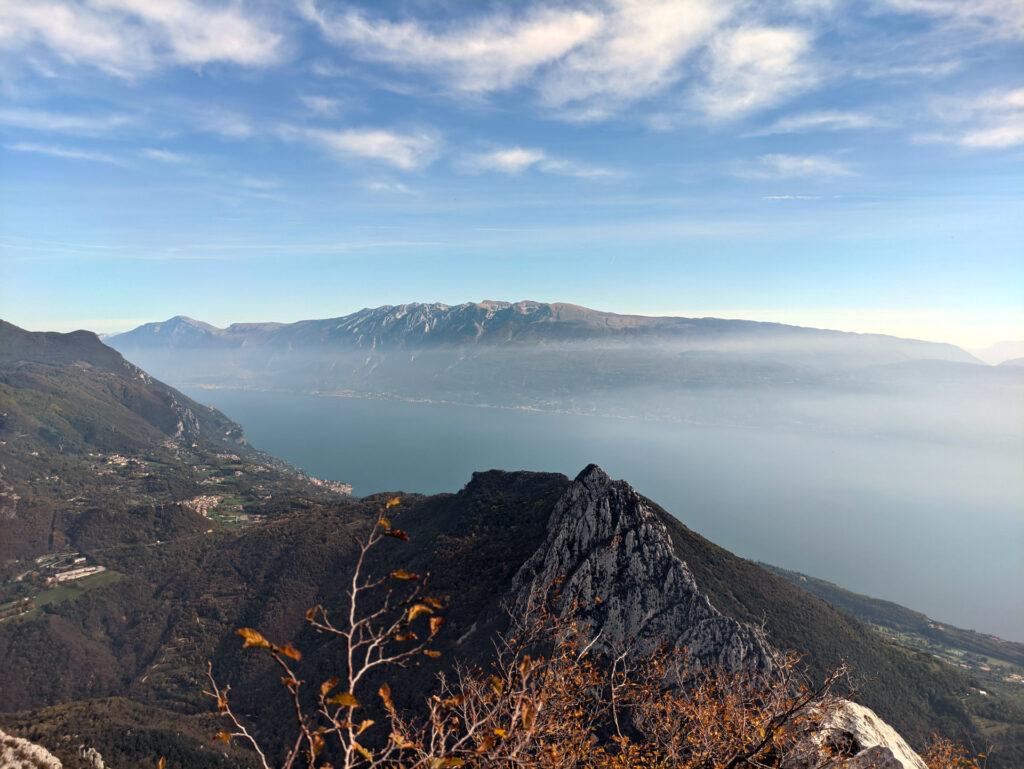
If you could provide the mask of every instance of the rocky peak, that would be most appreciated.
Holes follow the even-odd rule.
[[[688,566],[675,555],[668,533],[644,498],[625,482],[612,480],[601,468],[590,464],[576,478],[556,504],[548,523],[546,540],[521,568],[514,579],[513,604],[521,609],[529,601],[558,594],[554,604],[563,617],[572,616],[593,636],[600,634],[597,646],[607,651],[648,649],[666,642],[687,649],[696,661],[723,665],[730,669],[770,667],[772,650],[760,632],[722,615],[700,591]]]

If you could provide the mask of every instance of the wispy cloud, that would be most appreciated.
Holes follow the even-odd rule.
[[[251,136],[256,132],[253,123],[247,116],[228,110],[217,107],[210,107],[204,105],[190,108],[185,110],[185,118],[197,129],[231,139],[244,139]]]
[[[929,16],[951,25],[962,31],[965,27],[972,26],[983,31],[993,37],[1007,37],[1024,38],[1024,4],[1013,0],[881,0],[883,6],[895,12]]]
[[[465,156],[460,163],[462,169],[472,173],[491,171],[512,175],[518,175],[530,169],[535,169],[548,174],[590,179],[611,177],[616,175],[613,170],[560,158],[551,157],[544,150],[515,146],[495,149]]]
[[[708,41],[730,14],[733,3],[708,0],[616,0],[607,4],[596,32],[549,69],[541,79],[539,87],[541,102],[564,116],[579,120],[604,119],[618,112],[625,106],[654,95],[677,82],[687,74],[682,65],[687,58]]]
[[[470,170],[481,171],[497,171],[508,174],[518,174],[539,163],[545,159],[545,153],[541,150],[518,147],[512,147],[471,155],[465,159],[465,167]]]
[[[494,12],[475,19],[441,25],[410,18],[395,22],[353,9],[333,13],[312,0],[302,0],[303,14],[320,28],[325,37],[358,58],[391,65],[402,71],[424,73],[440,81],[447,91],[477,95],[492,94],[525,85],[533,89],[540,106],[562,118],[577,121],[604,120],[683,81],[701,82],[697,100],[699,108],[713,118],[731,118],[773,105],[800,92],[817,80],[804,58],[811,48],[811,33],[799,27],[771,27],[750,23],[736,28],[736,16],[741,12],[753,19],[761,13],[731,0],[602,0],[577,7],[533,8],[516,13]],[[708,53],[707,73],[699,66],[699,53]]]
[[[286,139],[302,139],[319,146],[337,156],[350,159],[355,158],[381,162],[404,171],[413,171],[427,166],[437,157],[442,145],[440,134],[431,130],[404,132],[378,128],[364,129],[343,129],[339,130],[285,126],[280,129],[281,136]]]
[[[480,93],[508,88],[520,83],[542,65],[558,59],[595,33],[602,22],[598,14],[566,9],[534,9],[519,15],[500,13],[465,24],[433,29],[415,20],[396,22],[375,18],[352,8],[337,14],[323,9],[313,0],[302,0],[300,7],[305,17],[316,24],[330,41],[344,45],[356,55],[366,60],[385,62],[412,69],[440,71],[455,89]]]
[[[136,120],[131,116],[126,114],[77,114],[26,108],[0,108],[0,124],[41,132],[63,133],[89,136],[106,134],[130,125]]]
[[[934,142],[951,143],[972,149],[1003,149],[1024,145],[1024,87],[1015,89],[995,90],[978,96],[941,99],[934,106],[935,117],[950,127],[936,131],[919,133],[913,138],[920,142]]]
[[[856,176],[856,171],[847,163],[825,155],[766,154],[757,158],[755,163],[739,169],[736,174],[745,178],[767,180],[800,178],[823,179]]]
[[[127,165],[124,160],[115,156],[105,153],[71,147],[23,142],[18,142],[4,145],[6,149],[18,152],[40,154],[58,158],[74,160],[97,162],[120,166]]]
[[[311,113],[318,116],[335,116],[340,112],[342,104],[341,100],[336,98],[322,95],[310,94],[305,94],[298,97],[301,104]]]
[[[708,72],[707,81],[696,93],[696,104],[712,120],[731,120],[783,102],[817,84],[819,77],[807,59],[812,49],[812,36],[807,30],[796,27],[743,26],[717,38],[712,43],[707,61]]]
[[[762,136],[813,131],[830,131],[853,130],[884,127],[891,124],[874,115],[866,112],[831,110],[822,110],[785,116],[763,128],[750,132],[747,136]]]
[[[119,76],[133,77],[169,64],[196,66],[220,62],[246,66],[263,66],[278,61],[284,40],[268,20],[238,2],[226,4],[189,0],[97,0],[85,4],[71,0],[34,0],[30,2],[4,3],[4,22],[0,29],[0,48],[26,52],[45,50],[64,63],[93,66]]]
[[[191,163],[194,159],[190,156],[185,154],[158,148],[145,148],[140,150],[138,154],[142,157],[151,160],[162,163],[180,165]]]
[[[376,193],[407,195],[416,195],[417,193],[407,185],[400,182],[388,180],[370,180],[365,183],[365,188],[370,191]]]

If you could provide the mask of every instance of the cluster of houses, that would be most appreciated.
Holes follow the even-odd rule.
[[[47,586],[74,581],[107,570],[103,565],[87,565],[87,557],[73,551],[58,552],[40,556],[34,560],[35,568],[17,576],[15,581],[22,581],[31,576],[40,577]]]

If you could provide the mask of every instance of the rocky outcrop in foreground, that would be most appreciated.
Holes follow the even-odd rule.
[[[548,600],[557,595],[553,603],[564,618],[572,615],[591,638],[598,636],[596,647],[606,651],[647,650],[666,642],[686,648],[695,662],[720,664],[729,669],[770,667],[773,654],[762,633],[720,614],[700,591],[688,566],[675,555],[668,532],[645,500],[624,481],[614,481],[600,468],[592,464],[582,471],[557,503],[550,518],[545,542],[517,573],[513,585],[514,604],[521,610],[531,600]]]
[[[828,714],[804,740],[788,769],[929,769],[924,761],[895,730],[868,708],[847,700],[839,700]]]
[[[62,763],[48,751],[44,748],[29,741],[0,731],[0,769],[62,769]]]

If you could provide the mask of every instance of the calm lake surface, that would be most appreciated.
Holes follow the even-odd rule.
[[[357,496],[379,491],[456,492],[475,471],[494,468],[556,471],[572,476],[592,461],[661,504],[690,527],[735,553],[830,580],[852,590],[899,602],[940,620],[1024,641],[1024,464],[1019,448],[982,448],[923,442],[707,427],[482,408],[269,393],[192,389],[190,396],[216,407],[243,425],[251,443],[318,476],[353,483]]]

